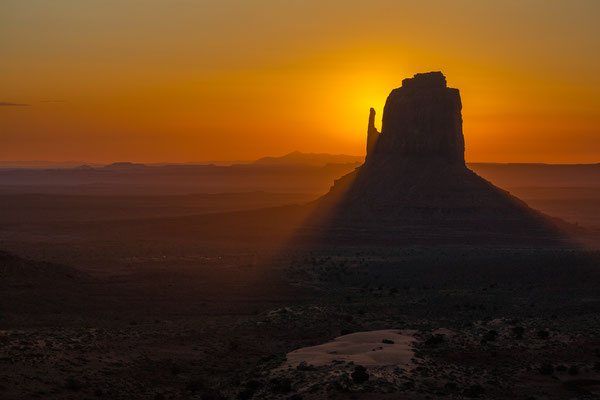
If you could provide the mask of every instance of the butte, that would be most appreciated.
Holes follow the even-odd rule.
[[[312,212],[295,236],[302,241],[354,244],[491,245],[552,245],[566,242],[566,237],[557,227],[553,219],[529,207],[524,202],[479,176],[465,165],[465,144],[462,127],[462,105],[459,90],[447,87],[445,76],[440,72],[418,73],[412,78],[404,79],[400,88],[392,90],[384,107],[381,133],[374,127],[375,111],[371,109],[367,134],[367,153],[364,164],[352,172],[335,181],[329,192],[311,204]]]

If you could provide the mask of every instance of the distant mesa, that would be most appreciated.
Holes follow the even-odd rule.
[[[78,166],[72,169],[82,171],[91,171],[95,169],[91,166],[87,164],[83,164],[83,165]]]
[[[296,165],[323,166],[329,164],[341,164],[358,163],[363,161],[363,157],[341,154],[313,153],[303,153],[299,151],[295,151],[280,157],[264,157],[254,161],[254,165],[289,165],[287,166]]]
[[[403,81],[402,87],[392,90],[384,107],[381,133],[374,126],[375,110],[370,110],[367,132],[367,155],[363,165],[336,181],[329,192],[313,204],[314,212],[298,235],[345,242],[368,241],[399,243],[404,242],[431,244],[456,243],[468,244],[483,243],[556,243],[564,238],[555,228],[550,218],[530,208],[522,201],[477,175],[466,166],[464,156],[465,149],[461,113],[462,105],[459,90],[447,87],[445,76],[440,72],[419,73]]]
[[[146,166],[147,165],[137,163],[127,162],[118,162],[110,164],[104,166],[104,168],[109,169],[128,169],[141,168],[145,168]]]

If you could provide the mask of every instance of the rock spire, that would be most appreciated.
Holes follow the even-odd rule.
[[[367,137],[367,158],[371,154],[376,144],[380,134],[378,130],[376,129],[375,124],[375,117],[376,113],[374,109],[370,108],[369,120],[368,124]]]

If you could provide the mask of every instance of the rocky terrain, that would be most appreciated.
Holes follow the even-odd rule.
[[[529,399],[594,398],[599,394],[600,376],[598,254],[556,250],[490,250],[459,248],[332,248],[306,253],[253,252],[239,248],[212,259],[207,251],[179,245],[178,252],[164,253],[159,260],[141,262],[131,271],[96,277],[57,274],[47,281],[37,279],[2,281],[0,295],[0,397],[8,399],[38,398],[231,399],[267,398],[298,399],[341,398],[472,398]],[[308,346],[318,346],[353,335],[359,339],[360,359],[326,350],[331,362],[293,356]],[[387,356],[368,355],[374,353],[399,346],[397,354],[409,354],[400,365],[389,365]],[[20,265],[20,269],[40,269],[39,263],[5,255],[1,265]],[[382,331],[379,338],[370,333],[366,342],[359,332]],[[186,265],[181,259],[182,254],[191,259],[196,252],[195,260]]]
[[[525,203],[475,174],[465,165],[459,92],[447,87],[442,73],[417,74],[391,93],[386,106],[381,134],[374,127],[374,111],[369,118],[366,163],[336,182],[328,194],[307,204],[294,204],[297,195],[255,193],[149,197],[123,194],[114,197],[37,194],[0,195],[0,399],[348,399],[564,399],[600,398],[600,258],[597,241],[585,231],[588,247],[565,238],[564,224],[528,207]],[[65,172],[66,180],[105,176],[124,181],[168,182],[182,167],[162,169],[157,176],[145,166],[127,164]],[[16,182],[28,173],[33,180],[58,175],[48,171],[5,173]],[[249,180],[242,167],[234,180]]]

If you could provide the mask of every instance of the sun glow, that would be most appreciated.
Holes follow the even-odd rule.
[[[342,140],[349,140],[354,143],[358,143],[361,151],[365,144],[368,119],[370,108],[374,108],[376,112],[376,128],[381,129],[381,120],[386,99],[392,89],[401,86],[400,76],[387,70],[370,68],[360,65],[357,69],[339,74],[329,80],[331,87],[330,91],[333,95],[328,97],[327,102],[331,105],[330,114],[337,116],[330,129],[335,130]]]
[[[174,8],[159,0],[148,0],[143,15],[133,2],[76,2],[61,0],[50,3],[37,0],[30,2],[6,2],[0,5],[4,41],[2,47],[6,62],[1,65],[2,102],[29,106],[0,107],[1,159],[39,159],[108,162],[126,159],[139,162],[232,159],[249,159],[295,151],[364,154],[369,107],[377,110],[376,125],[380,128],[385,100],[392,89],[401,86],[401,80],[418,72],[443,71],[450,86],[461,90],[468,161],[519,162],[598,162],[599,146],[600,53],[588,51],[600,46],[600,25],[595,22],[600,2],[588,1],[575,8],[567,2],[554,5],[556,12],[541,14],[548,0],[511,3],[474,2],[468,7],[458,7],[446,1],[432,0],[436,5],[425,7],[419,2],[326,3],[319,1],[288,2],[264,1],[262,12],[250,21],[246,16],[256,8],[242,2],[231,8],[226,2],[185,2]],[[517,152],[513,144],[516,135],[522,143],[532,143],[532,153]],[[398,25],[398,15],[411,16]]]

